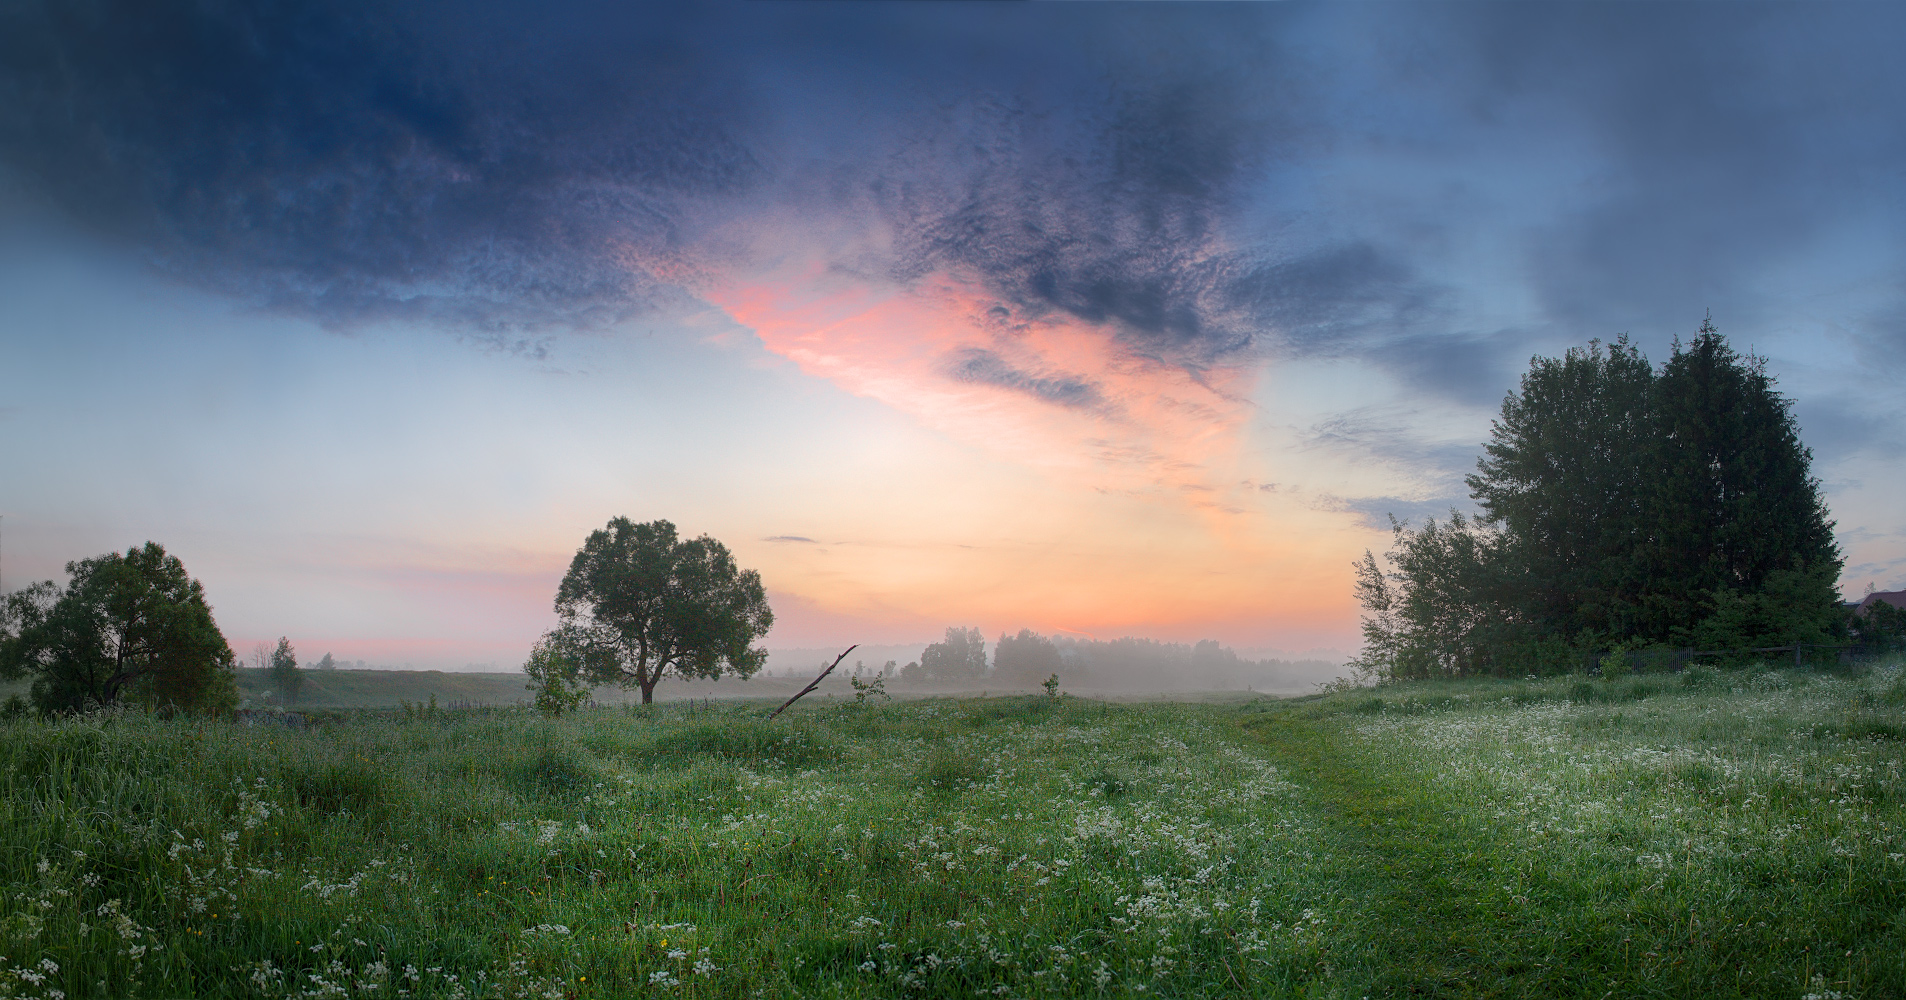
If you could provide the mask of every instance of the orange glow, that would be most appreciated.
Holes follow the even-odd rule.
[[[977,623],[991,631],[1020,627],[1175,638],[1221,635],[1235,642],[1342,642],[1354,629],[1348,564],[1367,536],[1342,516],[1256,489],[1245,438],[1256,371],[1240,366],[1192,372],[1125,351],[1112,330],[1063,319],[1025,319],[967,282],[941,275],[913,289],[877,288],[813,269],[707,292],[707,297],[803,372],[904,413],[956,451],[987,458],[962,462],[943,487],[927,479],[903,498],[870,498],[823,518],[841,542],[750,547],[772,586],[799,598],[784,617],[790,642],[801,620],[830,621],[844,615],[886,622]],[[960,363],[982,351],[996,379],[960,378]],[[1076,391],[1059,403],[1024,388],[1029,379]]]

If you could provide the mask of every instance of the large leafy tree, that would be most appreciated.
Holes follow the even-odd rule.
[[[1356,593],[1365,610],[1363,625],[1365,647],[1356,665],[1362,671],[1394,680],[1512,671],[1526,667],[1534,637],[1527,618],[1518,608],[1520,591],[1526,587],[1512,560],[1505,557],[1506,535],[1454,510],[1446,523],[1431,519],[1418,529],[1393,520],[1394,544],[1386,556],[1393,569],[1386,571],[1370,552],[1356,565]]]
[[[1506,397],[1477,471],[1466,479],[1486,524],[1502,531],[1502,558],[1515,567],[1519,586],[1509,595],[1519,616],[1538,634],[1574,637],[1586,632],[1607,633],[1624,628],[1622,607],[1635,582],[1634,552],[1649,528],[1645,505],[1654,430],[1650,404],[1654,381],[1651,363],[1624,337],[1607,346],[1596,341],[1556,358],[1534,358],[1517,391]]]
[[[644,705],[652,702],[654,689],[664,676],[717,678],[726,673],[749,677],[766,661],[766,651],[751,644],[771,628],[773,619],[758,572],[739,569],[727,547],[709,536],[681,540],[673,523],[663,520],[639,524],[619,516],[587,538],[560,585],[554,604],[562,622],[549,639],[561,656],[574,660],[582,681],[639,688]]]
[[[214,621],[200,582],[189,577],[179,560],[150,541],[143,546],[67,564],[70,580],[65,589],[48,580],[8,595],[5,604],[6,627],[0,637],[0,676],[32,678],[31,697],[37,709],[46,713],[79,711],[126,702],[187,711],[224,712],[236,707],[235,657]]]

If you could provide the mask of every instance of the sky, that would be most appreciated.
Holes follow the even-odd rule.
[[[554,588],[585,536],[617,515],[714,536],[764,578],[777,619],[768,647],[924,643],[952,624],[1106,638],[1213,639],[1266,656],[1348,656],[1358,645],[1351,561],[1388,543],[1388,524],[1470,507],[1464,485],[1501,403],[1533,357],[1627,334],[1658,362],[1709,315],[1735,345],[1764,355],[1796,412],[1847,556],[1844,591],[1906,588],[1906,171],[1906,9],[1894,4],[694,4],[19,2],[0,3],[0,587],[62,576],[65,562],[158,540],[200,580],[235,649],[287,635],[303,655],[432,668],[513,668],[553,618]]]

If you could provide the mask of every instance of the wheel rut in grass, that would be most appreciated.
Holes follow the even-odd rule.
[[[1358,742],[1333,722],[1301,718],[1293,713],[1263,716],[1246,727],[1299,786],[1326,823],[1324,849],[1331,852],[1342,873],[1342,905],[1353,914],[1360,953],[1348,963],[1365,967],[1376,995],[1461,997],[1578,994],[1587,986],[1553,979],[1556,942],[1541,939],[1539,930],[1502,909],[1502,865],[1480,830],[1471,830],[1435,806],[1425,792],[1428,777],[1381,759],[1378,749]]]

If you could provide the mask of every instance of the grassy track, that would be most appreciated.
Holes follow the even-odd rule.
[[[1116,705],[1026,698],[813,707],[768,725],[759,704],[600,709],[552,722],[518,710],[350,715],[302,730],[127,715],[0,725],[0,997],[976,997],[1743,996],[1791,999],[1906,996],[1906,683],[1892,667],[1858,678],[1764,671],[1641,680],[1431,684],[1281,702]]]
[[[1488,995],[1534,985],[1526,982],[1528,942],[1515,942],[1514,927],[1487,902],[1495,859],[1463,835],[1454,817],[1440,812],[1422,794],[1422,775],[1373,765],[1372,754],[1327,723],[1285,712],[1251,727],[1322,815],[1321,825],[1351,889],[1346,898],[1362,914],[1363,954],[1357,956],[1375,990],[1413,995]]]
[[[1906,896],[1899,713],[1906,691],[1893,671],[1860,680],[1761,671],[1640,680],[1428,685],[1288,705],[1248,724],[1322,817],[1318,824],[1364,907],[1367,989],[1374,995],[1477,996],[1906,996]]]

